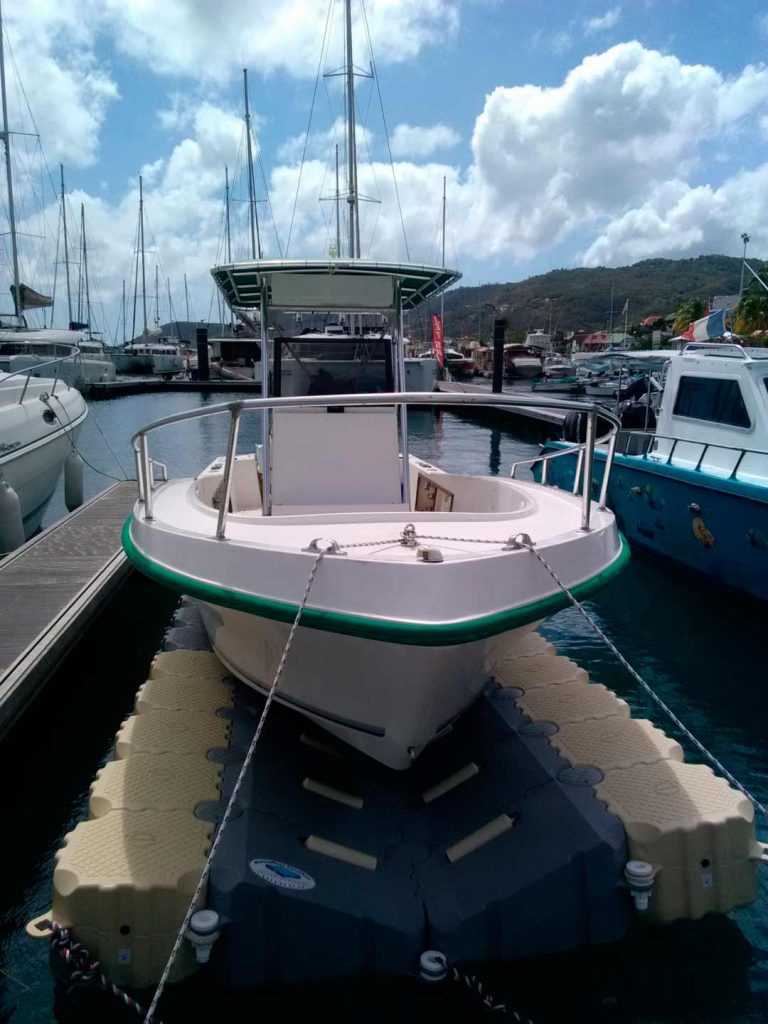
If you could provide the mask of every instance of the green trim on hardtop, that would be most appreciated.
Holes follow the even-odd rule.
[[[490,637],[547,617],[569,604],[568,598],[560,591],[524,606],[458,622],[429,624],[370,618],[365,616],[306,607],[301,618],[301,626],[379,641],[407,645],[430,646],[452,646]],[[136,547],[130,532],[131,515],[123,526],[122,542],[126,555],[137,569],[161,585],[209,603],[283,622],[293,623],[299,605],[232,590],[192,577],[154,562]],[[584,598],[607,584],[623,569],[629,559],[629,544],[620,533],[620,552],[611,564],[593,577],[574,586],[572,592],[576,598]]]

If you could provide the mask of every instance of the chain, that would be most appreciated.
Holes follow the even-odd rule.
[[[668,717],[686,738],[695,746],[705,759],[737,789],[745,795],[756,809],[768,820],[768,810],[695,736],[631,665],[584,607],[573,595],[542,555],[534,547],[529,538],[527,541],[517,538],[518,546],[528,548],[548,572],[571,603],[600,637],[618,660],[642,688],[645,692]]]
[[[294,641],[295,636],[321,561],[331,548],[331,542],[327,548],[318,552],[308,579],[305,590],[294,619],[254,734],[236,780],[219,827],[207,857],[199,880],[178,933],[148,1010],[144,1018],[144,1024],[159,1024],[154,1019],[154,1014],[183,941],[198,900],[206,883],[220,842],[230,818],[260,737],[288,656]]]
[[[64,961],[69,973],[69,987],[73,988],[76,984],[85,984],[94,983],[104,991],[111,993],[140,1016],[144,1013],[143,1007],[120,987],[110,982],[101,970],[99,961],[94,960],[88,950],[75,939],[70,929],[60,927],[55,922],[51,922],[51,950]]]

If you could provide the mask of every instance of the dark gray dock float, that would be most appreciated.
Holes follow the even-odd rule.
[[[136,485],[133,480],[113,485],[0,561],[0,737],[4,734],[35,696],[48,677],[131,569],[121,547],[121,528],[136,499]]]
[[[560,438],[563,420],[566,414],[556,409],[527,406],[496,408],[472,405],[464,407],[452,407],[451,412],[468,418],[479,419],[492,426],[513,429],[526,439],[537,441]],[[486,385],[453,381],[441,381],[438,385],[438,392],[448,394],[468,393],[491,395],[490,383]],[[504,388],[503,394],[524,394],[530,398],[530,392],[515,392],[514,389]]]

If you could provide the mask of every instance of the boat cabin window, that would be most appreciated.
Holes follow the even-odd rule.
[[[682,376],[679,383],[672,415],[749,429],[751,423],[738,380],[697,376]]]

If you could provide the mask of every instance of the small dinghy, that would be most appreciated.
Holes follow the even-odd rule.
[[[608,581],[625,562],[625,549],[612,513],[592,497],[518,479],[450,473],[408,454],[407,407],[440,404],[542,405],[539,396],[405,394],[401,313],[434,296],[459,276],[447,269],[354,260],[256,260],[214,268],[214,276],[232,309],[261,307],[262,350],[272,357],[263,361],[263,398],[189,411],[151,423],[133,438],[141,493],[124,534],[125,549],[136,566],[152,577],[198,599],[213,649],[233,674],[261,691],[269,690],[319,554],[323,551],[275,697],[388,767],[404,769],[472,703],[488,684],[494,648],[512,643],[569,600],[547,567],[574,593],[581,596]],[[390,318],[392,393],[287,397],[270,394],[270,381],[279,382],[282,348],[293,340],[269,335],[270,313],[321,309],[352,316],[366,311]],[[154,480],[149,435],[165,425],[210,414],[231,416],[229,449],[192,479]],[[554,407],[588,410],[592,427],[583,450],[583,478],[590,481],[597,409],[572,402],[544,399]],[[262,444],[249,451],[237,451],[238,427],[244,416],[261,416]]]

